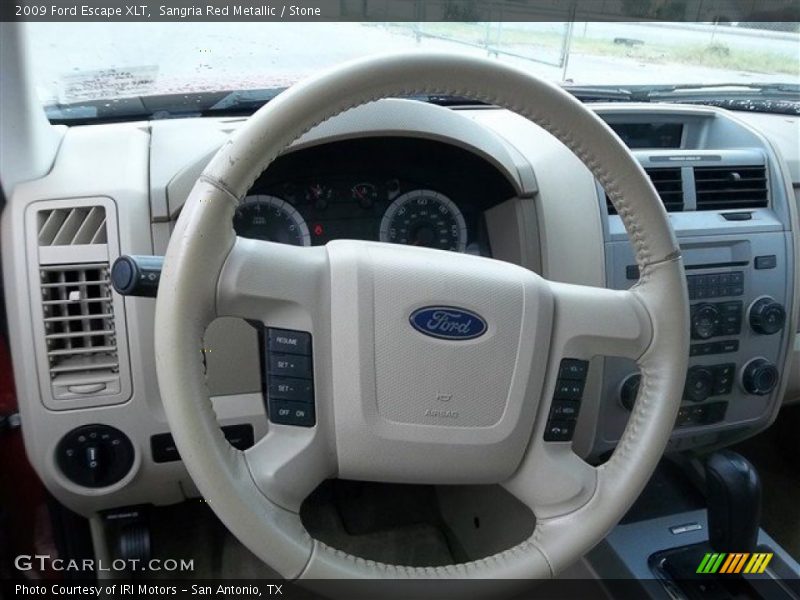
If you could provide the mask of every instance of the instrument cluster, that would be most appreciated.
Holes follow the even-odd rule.
[[[413,184],[397,178],[388,179],[291,181],[271,185],[262,192],[248,195],[237,209],[234,219],[234,228],[237,234],[244,237],[303,246],[326,244],[330,240],[343,238],[380,241],[462,252],[466,251],[471,240],[465,217],[456,202],[442,192]]]
[[[336,239],[378,241],[485,255],[491,255],[484,212],[515,196],[514,186],[487,159],[463,148],[438,141],[403,137],[373,137],[337,141],[299,149],[282,155],[258,178],[236,212],[233,224],[237,234],[244,237],[305,246],[322,245]]]

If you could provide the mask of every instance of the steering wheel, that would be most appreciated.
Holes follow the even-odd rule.
[[[688,299],[680,251],[661,202],[642,168],[605,122],[564,91],[519,69],[489,60],[448,54],[411,53],[354,61],[296,85],[262,107],[216,154],[197,181],[180,215],[167,250],[156,306],[155,346],[158,380],[168,421],[185,466],[210,507],[245,546],[285,578],[543,578],[552,576],[590,550],[618,522],[642,490],[665,449],[680,404],[688,360]],[[550,282],[522,267],[486,258],[443,251],[361,241],[335,241],[321,247],[298,247],[236,237],[231,226],[234,210],[258,176],[289,145],[314,126],[349,109],[384,97],[432,93],[465,96],[515,111],[548,131],[576,154],[602,184],[626,227],[641,274],[639,282],[627,292]],[[511,549],[472,562],[423,568],[366,561],[312,539],[299,518],[300,503],[323,479],[336,478],[427,484],[501,484],[532,510],[537,520],[532,536]],[[238,316],[272,327],[311,332],[316,424],[303,427],[270,423],[268,433],[245,453],[230,447],[220,430],[205,383],[201,349],[205,328],[217,316]],[[586,359],[602,354],[635,359],[641,374],[638,396],[623,435],[612,456],[603,466],[590,466],[572,451],[570,442],[545,441],[545,428],[562,358]],[[430,336],[412,326],[411,314],[425,307],[451,307],[456,313],[454,335]]]

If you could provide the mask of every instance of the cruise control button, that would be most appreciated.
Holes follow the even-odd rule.
[[[270,398],[306,403],[313,403],[313,385],[311,381],[299,379],[270,376],[269,379],[268,393]]]
[[[311,335],[307,332],[282,329],[270,328],[268,331],[268,348],[270,352],[290,353],[304,355],[311,355]]]
[[[312,377],[311,361],[309,357],[297,355],[272,353],[269,357],[269,371],[270,375],[304,378],[308,379]]]
[[[309,427],[314,425],[314,405],[296,403],[280,400],[271,400],[269,402],[269,407],[270,419],[273,423],[278,424]]]

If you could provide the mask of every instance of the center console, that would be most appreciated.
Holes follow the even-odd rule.
[[[780,406],[779,389],[789,345],[794,336],[789,325],[794,281],[794,266],[789,209],[778,161],[773,159],[753,134],[720,120],[689,119],[683,123],[684,146],[676,149],[638,149],[633,152],[645,169],[665,205],[682,250],[690,307],[689,370],[669,450],[680,450],[730,441],[745,432],[753,433],[769,424]],[[604,359],[602,397],[592,453],[597,456],[612,449],[621,436],[637,394],[640,377],[633,361],[616,358]],[[607,288],[626,289],[638,283],[639,271],[621,221],[602,194],[608,214],[605,231]],[[740,147],[747,140],[752,147]],[[624,119],[621,114],[608,118]]]

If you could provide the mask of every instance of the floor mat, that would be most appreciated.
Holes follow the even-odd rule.
[[[306,500],[301,511],[304,524],[313,537],[333,547],[360,557],[381,562],[411,566],[441,566],[456,562],[436,506],[435,495],[429,486],[392,485],[334,480],[322,485]]]
[[[270,579],[278,577],[275,571],[268,567],[233,536],[204,502],[196,500],[172,506],[159,508],[151,512],[151,544],[153,558],[168,559],[192,559],[194,568],[191,572],[181,573],[179,577],[189,579]],[[152,578],[174,578],[176,574],[166,571],[152,572]]]

